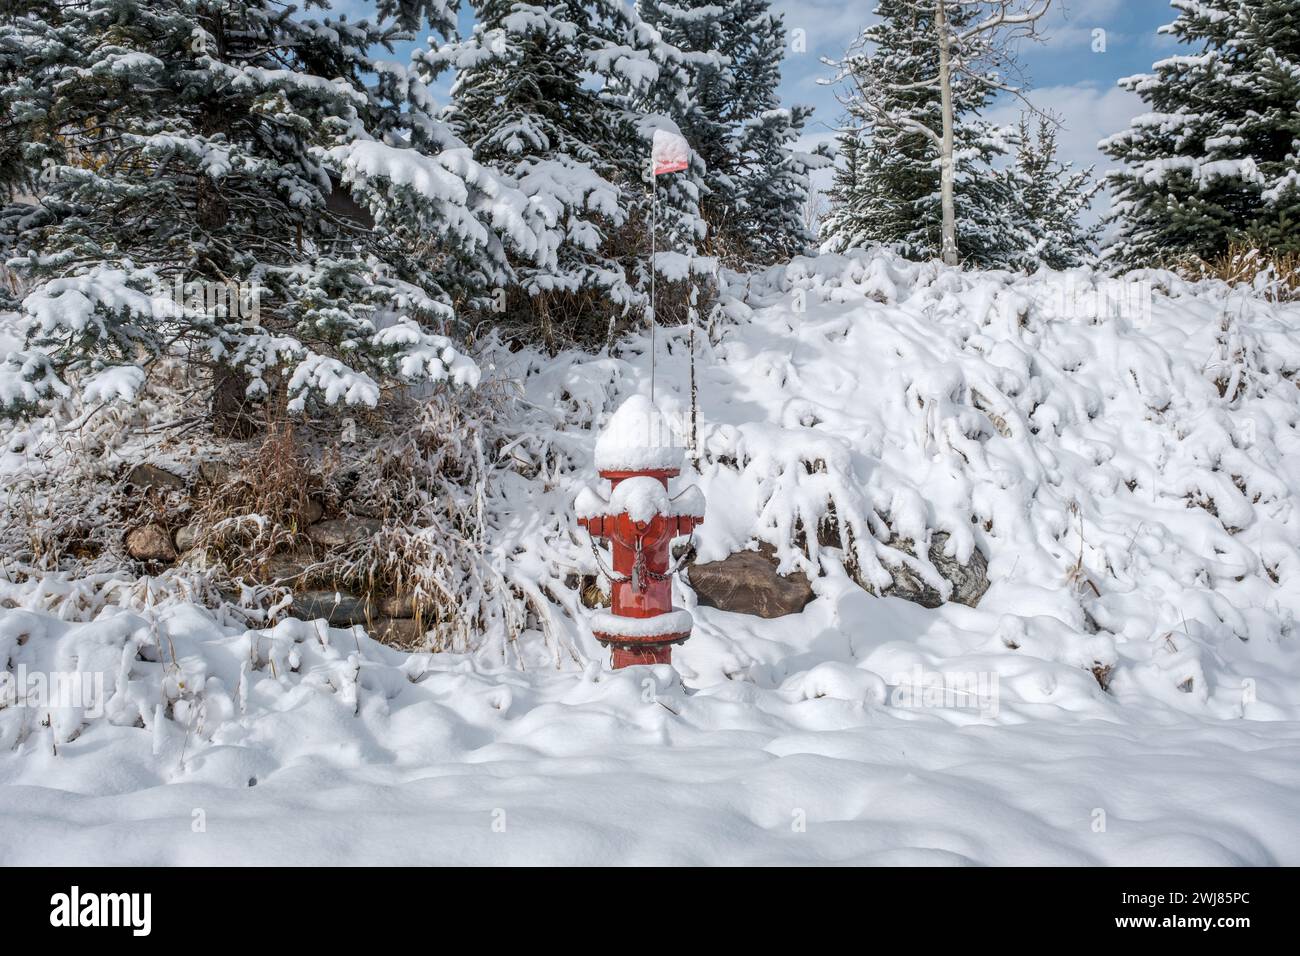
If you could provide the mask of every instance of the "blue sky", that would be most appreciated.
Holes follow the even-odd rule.
[[[1126,127],[1130,118],[1146,110],[1139,98],[1115,86],[1119,78],[1149,70],[1153,62],[1173,52],[1178,45],[1170,37],[1157,35],[1157,29],[1176,17],[1166,0],[1055,0],[1043,26],[1043,42],[1027,44],[1020,50],[1031,102],[1056,116],[1062,124],[1057,136],[1062,157],[1080,166],[1095,166],[1099,176],[1111,162],[1095,148],[1099,140]],[[833,90],[817,83],[829,75],[820,58],[838,56],[872,18],[862,12],[875,6],[870,2],[826,0],[775,0],[774,7],[785,14],[787,29],[806,29],[808,53],[788,54],[783,73],[783,98],[816,106],[816,112],[807,139],[809,143],[832,136],[841,111]],[[1009,98],[991,110],[991,119],[1014,124],[1022,108],[1020,102]],[[1094,52],[1094,30],[1104,30],[1104,52]],[[1093,214],[1099,216],[1108,205],[1108,199],[1099,196]]]
[[[1094,166],[1100,175],[1110,161],[1095,149],[1098,140],[1124,128],[1131,117],[1146,110],[1139,98],[1116,87],[1118,78],[1149,70],[1153,62],[1175,51],[1178,45],[1171,38],[1157,35],[1157,28],[1176,17],[1166,0],[1055,0],[1043,26],[1044,42],[1024,45],[1021,54],[1032,102],[1056,116],[1063,123],[1058,134],[1061,156],[1080,166]],[[834,88],[818,83],[832,74],[821,58],[840,56],[872,18],[873,0],[773,0],[773,8],[784,14],[787,31],[802,30],[806,48],[803,52],[788,51],[783,67],[782,96],[786,103],[809,103],[817,109],[804,141],[809,144],[832,138],[841,113]],[[371,0],[335,0],[334,7],[355,17],[374,15]],[[1016,100],[996,104],[990,118],[1014,124],[1022,108]],[[1096,29],[1104,31],[1104,51],[1094,51]],[[463,9],[461,27],[468,31],[473,18]],[[1099,198],[1093,213],[1100,216],[1108,200]],[[393,57],[404,61],[410,49],[399,49]]]

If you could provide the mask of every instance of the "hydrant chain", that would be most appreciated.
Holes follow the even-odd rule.
[[[693,531],[692,531],[681,557],[662,574],[655,572],[647,567],[644,572],[653,580],[660,581],[669,580],[683,568],[689,561],[693,553]]]
[[[630,579],[626,576],[612,570],[607,566],[602,558],[594,538],[590,542],[592,551],[598,568],[599,573],[612,583],[627,583]]]
[[[642,592],[646,591],[646,583],[643,576],[646,570],[645,556],[643,548],[643,536],[637,536],[635,543],[635,558],[630,577],[631,585],[635,591]]]
[[[631,583],[635,589],[642,591],[646,590],[645,578],[655,581],[669,581],[689,563],[694,549],[692,531],[681,557],[662,573],[656,572],[645,562],[642,537],[637,539],[635,549],[636,557],[631,575],[622,575],[610,569],[603,559],[594,539],[589,542],[600,574],[612,583]]]

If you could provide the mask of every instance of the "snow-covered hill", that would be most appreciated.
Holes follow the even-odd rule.
[[[516,380],[510,460],[488,497],[493,561],[534,608],[524,633],[487,632],[472,653],[408,656],[351,631],[294,621],[256,630],[185,601],[175,578],[114,583],[48,577],[0,584],[0,654],[11,674],[0,703],[0,862],[96,860],[131,862],[657,862],[1300,863],[1300,666],[1293,619],[1300,602],[1300,307],[1162,273],[1135,274],[1122,284],[1085,272],[1027,277],[953,270],[865,253],[798,260],[753,277],[730,276],[718,312],[698,337],[699,457],[696,474],[710,507],[698,540],[701,562],[765,541],[786,570],[807,572],[819,597],[800,614],[768,620],[696,606],[696,635],[674,654],[677,669],[606,671],[572,582],[597,567],[571,509],[578,490],[596,478],[590,462],[597,430],[626,395],[649,389],[648,339],[625,342],[616,357],[495,352],[482,356],[485,380]],[[983,553],[991,585],[974,609],[953,602],[934,609],[874,594],[902,567],[943,595],[949,587],[927,547],[938,534],[956,562]],[[74,670],[103,674],[104,712],[18,706],[18,675]],[[655,397],[668,412],[690,420],[686,330],[659,330]]]
[[[1083,271],[1025,279],[999,273],[967,273],[866,254],[793,261],[750,280],[740,321],[719,324],[699,360],[700,456],[698,480],[709,498],[709,516],[698,537],[701,562],[763,541],[774,546],[784,570],[807,570],[825,601],[878,609],[843,572],[879,589],[904,565],[943,594],[949,587],[927,555],[936,532],[961,562],[976,548],[988,557],[992,586],[975,611],[953,605],[931,616],[931,632],[949,622],[975,639],[932,635],[887,649],[873,664],[883,674],[907,671],[921,653],[974,670],[1005,665],[1020,673],[1046,666],[1060,680],[1096,685],[1091,668],[1109,669],[1107,705],[1132,699],[1222,718],[1300,716],[1292,627],[1300,596],[1300,376],[1300,306],[1266,302],[1218,284],[1189,284],[1168,273],[1136,274],[1123,283]],[[625,355],[622,360],[537,360],[526,376],[528,400],[542,409],[566,409],[553,493],[521,486],[532,514],[561,516],[545,538],[552,550],[571,525],[565,502],[590,475],[592,435],[623,395],[648,388],[645,356]],[[742,675],[755,662],[787,673],[783,650],[755,648],[718,634],[687,646],[682,662],[710,680]],[[685,424],[690,393],[683,331],[660,337],[658,401]],[[845,628],[841,650],[854,660],[882,636],[867,624]],[[530,552],[531,528],[508,538],[510,551]],[[577,552],[537,563],[557,567],[583,563]],[[922,543],[913,556],[898,549],[899,539]],[[578,655],[595,655],[595,646],[579,642]]]

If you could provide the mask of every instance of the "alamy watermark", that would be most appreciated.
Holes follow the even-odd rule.
[[[665,410],[657,406],[625,408],[619,411],[617,421],[619,444],[653,448],[663,447],[667,448],[686,447],[691,433],[691,424],[688,412],[678,409]]]
[[[136,937],[148,936],[151,932],[152,893],[144,892],[84,892],[74,884],[67,893],[55,893],[51,898],[50,925],[57,928],[100,927],[114,927],[129,928]]]
[[[236,320],[256,324],[260,318],[261,287],[257,283],[236,281],[188,280],[182,275],[176,274],[169,280],[159,279],[154,282],[153,294],[155,298],[170,299],[179,311],[202,314],[227,320]]]
[[[927,671],[918,666],[909,673],[897,675],[889,682],[894,685],[889,702],[895,707],[914,709],[945,709],[974,710],[984,717],[996,718],[999,711],[999,675],[992,671],[952,672]]]
[[[1058,317],[1068,319],[1103,321],[1109,319],[1123,319],[1140,326],[1148,323],[1152,317],[1153,286],[1149,280],[1103,279],[1084,281],[1069,275],[1064,282],[1053,283],[1042,295],[1042,304],[1050,307]]]
[[[14,673],[0,670],[0,702],[7,702],[18,707],[28,707],[45,711],[63,708],[82,708],[86,718],[103,717],[105,704],[104,677],[103,672],[77,671],[29,671],[25,664],[20,663]]]

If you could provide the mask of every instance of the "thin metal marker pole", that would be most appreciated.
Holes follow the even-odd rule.
[[[657,213],[657,178],[652,157],[651,166],[652,214],[651,219],[651,248],[650,267],[651,271],[650,294],[650,302],[651,376],[651,399],[653,403],[655,396],[656,360],[655,333],[657,318],[655,313],[656,239]]]

